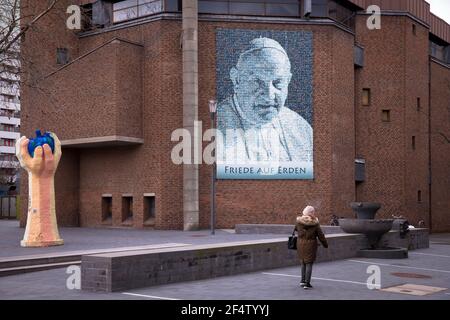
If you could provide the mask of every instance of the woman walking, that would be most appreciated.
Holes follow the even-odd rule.
[[[300,285],[306,290],[312,288],[311,283],[312,269],[316,256],[318,245],[317,239],[319,239],[322,244],[325,248],[328,248],[328,243],[321,229],[314,207],[308,205],[303,211],[302,215],[299,215],[296,220],[296,225],[295,229],[298,234],[297,247],[297,251],[301,264],[301,281]]]

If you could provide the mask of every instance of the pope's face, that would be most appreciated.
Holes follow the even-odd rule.
[[[291,78],[290,65],[288,58],[281,52],[275,49],[265,49],[254,52],[242,59],[234,72],[236,76],[233,81],[235,91],[239,105],[247,117],[251,122],[261,124],[269,122],[278,114],[285,103],[288,93],[288,87]]]

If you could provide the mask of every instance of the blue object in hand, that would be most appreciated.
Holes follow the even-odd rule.
[[[51,136],[49,132],[45,132],[43,136],[40,130],[36,130],[36,138],[32,139],[29,140],[28,149],[29,154],[33,157],[34,157],[34,151],[36,147],[41,146],[41,147],[45,144],[49,145],[52,151],[53,154],[54,152],[54,140]]]

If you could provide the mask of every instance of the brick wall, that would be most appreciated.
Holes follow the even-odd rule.
[[[427,134],[428,86],[428,30],[407,16],[382,16],[382,25],[380,30],[367,30],[365,16],[357,16],[357,42],[365,47],[365,66],[357,71],[356,100],[355,106],[356,122],[356,156],[366,159],[366,181],[357,185],[357,201],[374,201],[383,204],[378,217],[390,217],[394,215],[403,215],[415,224],[422,219],[428,224],[428,149]],[[371,106],[362,106],[362,88],[371,88]],[[382,110],[390,110],[390,122],[382,121]],[[419,96],[421,100],[421,110],[417,111],[416,103]],[[412,136],[416,136],[416,149],[412,150]],[[412,23],[416,23],[416,36],[412,32]],[[421,202],[418,201],[418,190],[421,190]]]
[[[431,155],[432,189],[431,200],[432,230],[437,232],[450,230],[450,222],[449,218],[450,210],[450,122],[450,68],[446,67],[435,62],[430,62],[431,76]]]
[[[365,28],[365,17],[357,16],[357,42],[365,47],[366,66],[354,72],[353,59],[354,36],[332,25],[322,25],[199,21],[199,116],[205,130],[209,128],[208,100],[216,96],[215,28],[289,30],[305,30],[313,32],[314,58],[314,180],[277,180],[273,181],[225,180],[217,182],[217,228],[230,228],[239,223],[291,223],[297,214],[307,203],[317,207],[323,223],[328,223],[331,214],[352,217],[348,203],[356,198],[360,201],[378,201],[382,203],[381,217],[403,214],[414,223],[428,217],[427,145],[428,79],[428,30],[420,25],[416,25],[416,36],[411,33],[413,20],[405,16],[382,16],[382,30],[368,32]],[[182,52],[180,46],[181,20],[161,20],[77,39],[71,31],[54,27],[61,18],[49,16],[39,23],[38,32],[28,34],[23,51],[35,64],[24,64],[32,79],[56,70],[56,47],[68,47],[72,58],[82,55],[116,37],[142,44],[142,86],[140,90],[133,86],[133,77],[126,77],[110,98],[107,89],[94,91],[99,93],[92,107],[107,110],[112,100],[124,106],[119,118],[128,121],[128,109],[142,103],[141,117],[143,145],[135,146],[71,149],[65,148],[56,179],[57,195],[57,214],[60,225],[101,226],[101,194],[113,194],[113,226],[122,226],[121,211],[123,194],[132,194],[134,216],[131,226],[143,227],[143,193],[156,193],[156,217],[154,227],[160,229],[183,229],[182,167],[171,163],[170,154],[175,142],[170,141],[172,131],[182,127]],[[61,114],[52,123],[49,114],[59,111],[57,101],[66,101],[70,90],[50,78],[45,83],[45,90],[28,87],[22,87],[23,134],[30,135],[38,127],[47,130],[58,127],[61,134],[80,123],[77,117],[68,118]],[[204,229],[210,225],[210,165],[200,165],[200,224]],[[84,73],[100,78],[113,70],[110,66],[100,63],[92,63],[84,68],[74,68],[70,74],[76,83]],[[131,69],[138,70],[140,65],[126,46],[118,61],[119,69],[115,74],[119,79]],[[354,154],[366,158],[366,181],[355,189],[354,178]],[[436,216],[443,221],[446,206],[443,188],[448,190],[449,181],[442,178],[436,186],[437,191]],[[84,121],[93,127],[109,128],[104,116],[93,116]],[[361,90],[367,87],[372,89],[372,106],[361,107]],[[439,176],[445,176],[445,157],[440,158],[439,149],[435,148],[436,170]],[[381,112],[384,108],[391,111],[391,123],[381,122]],[[22,197],[24,214],[27,207],[26,179],[23,179]],[[78,88],[74,91],[84,108],[89,103]],[[446,102],[445,96],[436,100],[441,114]],[[412,134],[416,136],[416,150],[410,150]],[[436,67],[437,79],[445,78],[445,72]],[[417,97],[421,97],[421,111],[416,110]],[[124,100],[128,91],[133,98],[130,104]],[[417,190],[421,190],[422,202],[417,201]],[[442,85],[435,90],[448,92]],[[104,52],[104,58],[112,52]]]

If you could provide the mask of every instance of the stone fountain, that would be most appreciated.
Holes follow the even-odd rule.
[[[376,212],[382,207],[379,203],[361,202],[354,202],[350,204],[356,215],[356,219],[339,219],[339,225],[344,232],[351,233],[362,234],[366,235],[368,242],[368,248],[362,249],[358,251],[358,256],[361,257],[372,258],[391,259],[408,258],[408,252],[406,248],[399,248],[383,247],[380,241],[383,235],[391,230],[393,225],[394,219],[375,219]]]

